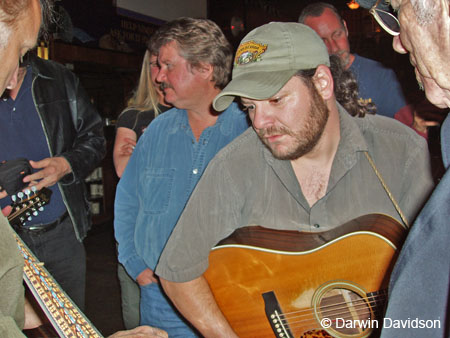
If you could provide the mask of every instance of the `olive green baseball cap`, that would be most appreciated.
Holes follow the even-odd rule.
[[[313,69],[322,64],[330,66],[328,51],[321,38],[309,27],[299,23],[271,22],[255,29],[245,36],[238,48],[235,56],[231,81],[213,101],[213,106],[216,111],[223,111],[230,105],[236,96],[259,100],[268,99],[274,95],[300,70]]]
[[[362,7],[368,9],[372,8],[377,2],[377,0],[356,0],[361,6]],[[377,8],[380,9],[385,10],[389,10],[389,8],[390,0],[382,0],[378,2]]]

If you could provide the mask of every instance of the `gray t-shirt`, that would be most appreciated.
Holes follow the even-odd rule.
[[[367,150],[410,224],[418,213],[433,188],[427,143],[411,129],[394,120],[382,116],[351,117],[343,108],[339,107],[341,139],[333,162],[326,194],[311,207],[305,199],[290,162],[275,159],[265,147],[251,128],[222,150],[210,163],[192,195],[163,252],[155,273],[167,280],[183,282],[198,278],[207,268],[210,249],[221,240],[227,237],[237,228],[254,225],[283,230],[293,230],[319,232],[332,229],[362,215],[377,213],[389,215],[401,222],[400,217],[364,154]]]

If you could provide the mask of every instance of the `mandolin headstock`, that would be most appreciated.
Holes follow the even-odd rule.
[[[34,217],[44,210],[44,206],[49,203],[52,192],[49,188],[44,188],[38,191],[34,190],[30,188],[11,196],[13,202],[11,206],[12,210],[8,218],[9,223],[13,226],[19,227],[24,225]]]

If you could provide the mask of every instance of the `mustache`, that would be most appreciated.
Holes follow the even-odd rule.
[[[272,126],[271,127],[263,129],[259,129],[257,132],[260,137],[269,137],[275,135],[279,135],[283,134],[286,135],[293,136],[293,135],[292,131],[284,127],[280,127]]]
[[[165,82],[161,82],[159,86],[162,92],[165,89],[169,89],[167,88],[173,89],[173,87],[169,84]]]

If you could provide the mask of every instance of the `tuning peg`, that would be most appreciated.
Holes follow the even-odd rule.
[[[31,190],[33,193],[37,191],[37,190],[36,186],[33,186],[32,185]]]
[[[36,211],[33,211],[33,216],[37,216],[38,215],[38,211],[34,210]]]
[[[11,200],[15,203],[17,201],[17,197],[15,194],[11,196]]]
[[[24,196],[23,192],[18,192],[17,195],[19,199],[20,197],[21,201]]]
[[[32,217],[30,216],[26,219],[29,221],[33,220],[32,219]]]
[[[24,192],[27,196],[27,198],[29,198],[31,193],[31,190],[30,189],[26,189]]]
[[[44,207],[42,206],[38,208],[38,211],[42,212],[44,209]]]

